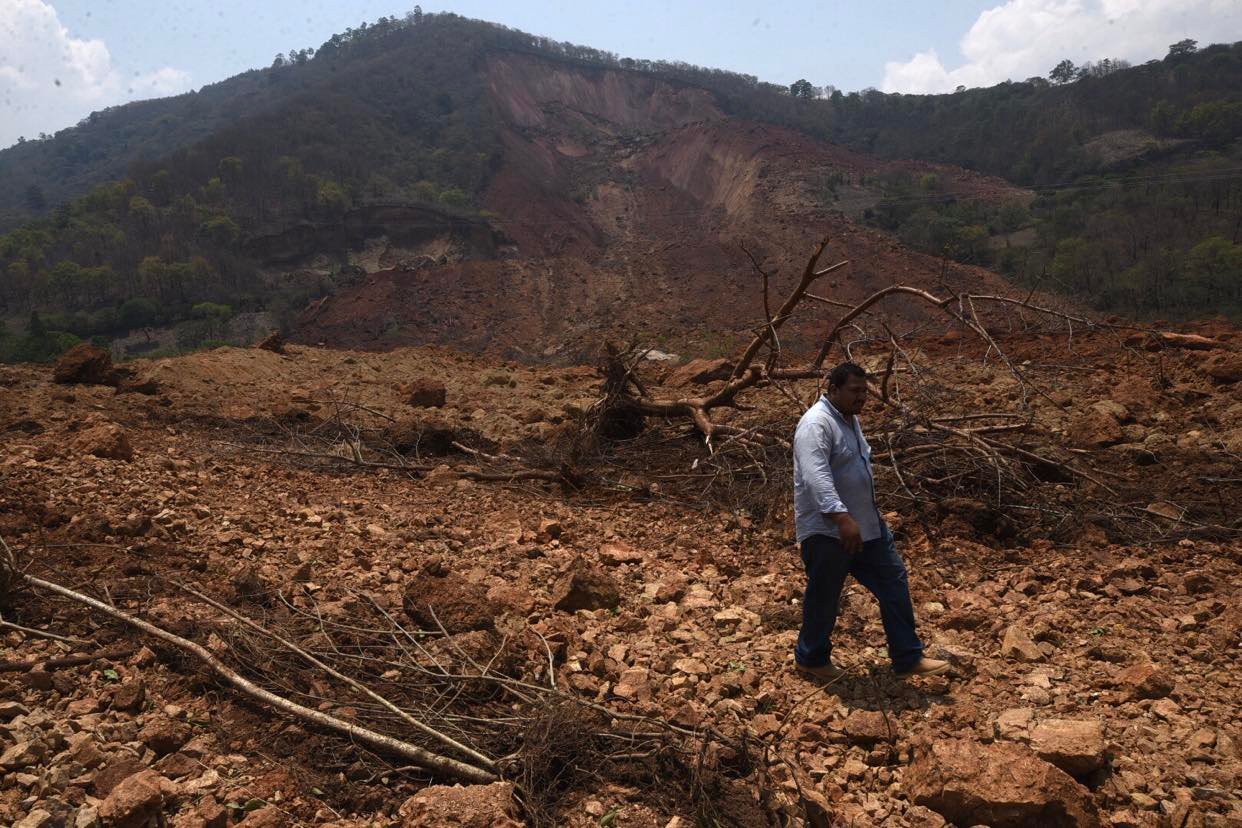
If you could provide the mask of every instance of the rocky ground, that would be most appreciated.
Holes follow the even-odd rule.
[[[0,533],[32,573],[90,593],[211,645],[202,613],[160,586],[159,575],[187,580],[252,618],[275,612],[255,596],[277,592],[332,623],[349,624],[362,594],[395,616],[428,602],[485,626],[528,625],[552,640],[558,686],[612,708],[753,737],[788,761],[775,764],[771,784],[789,795],[801,787],[845,825],[1051,825],[1194,826],[1242,824],[1239,646],[1242,642],[1242,542],[1217,529],[1124,545],[1100,527],[1082,525],[1071,540],[1016,536],[1002,542],[955,514],[934,525],[902,508],[887,514],[909,563],[915,602],[930,650],[955,664],[950,677],[898,682],[886,668],[877,606],[858,585],[850,585],[835,645],[847,679],[820,689],[792,673],[802,569],[787,525],[670,498],[591,491],[567,494],[543,482],[508,485],[462,479],[449,468],[464,456],[422,448],[421,461],[444,468],[414,477],[396,470],[357,470],[255,450],[362,405],[388,430],[415,411],[489,452],[515,452],[550,440],[596,396],[599,380],[586,368],[526,368],[422,348],[370,355],[297,347],[284,352],[227,349],[136,366],[128,378],[85,360],[54,382],[46,367],[8,367],[0,378]],[[0,637],[0,823],[24,827],[118,825],[519,825],[527,819],[508,783],[452,788],[243,700],[177,651],[48,595],[12,588]],[[1078,365],[1040,410],[1041,428],[1160,500],[1178,493],[1156,479],[1175,457],[1177,477],[1237,478],[1242,399],[1235,333],[1207,330],[1216,347],[1165,352],[1159,389],[1102,340],[1078,342]],[[695,824],[687,801],[605,778],[564,792],[554,806],[557,824],[668,827]],[[961,375],[976,406],[1008,393],[997,368]],[[46,639],[19,627],[50,631],[64,639]],[[1227,481],[1207,490],[1235,496]]]

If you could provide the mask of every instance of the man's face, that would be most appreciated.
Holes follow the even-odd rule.
[[[860,414],[865,406],[867,399],[867,383],[865,379],[851,374],[843,385],[828,390],[829,399],[833,404],[843,415],[848,416]]]

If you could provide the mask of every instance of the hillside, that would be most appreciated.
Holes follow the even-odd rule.
[[[445,14],[382,20],[194,94],[110,109],[67,131],[0,152],[0,217],[11,224],[43,208],[52,214],[0,237],[1,351],[5,359],[44,359],[78,337],[115,341],[118,354],[249,340],[276,325],[307,341],[378,347],[432,341],[534,356],[584,352],[608,336],[644,336],[663,347],[724,352],[759,318],[757,279],[741,244],[785,274],[818,236],[832,234],[842,255],[857,261],[836,286],[845,302],[896,279],[931,284],[1003,286],[1001,279],[1135,315],[1235,312],[1242,300],[1238,159],[1239,47],[1218,46],[1059,85],[1036,80],[944,96],[853,94],[807,100],[754,78],[677,64],[631,60]]]
[[[877,204],[881,191],[868,179],[891,169],[936,172],[949,192],[980,194],[992,202],[1023,200],[1027,194],[1003,182],[954,168],[880,161],[780,127],[729,117],[707,89],[659,75],[534,48],[527,36],[445,15],[354,37],[303,62],[270,70],[271,77],[321,78],[314,91],[289,96],[279,107],[244,118],[157,162],[139,162],[131,175],[0,239],[7,276],[0,297],[15,328],[36,311],[41,329],[119,340],[122,353],[157,347],[182,349],[255,335],[265,319],[301,339],[376,348],[429,341],[545,357],[595,350],[604,338],[642,336],[665,348],[726,351],[759,317],[758,279],[740,245],[747,244],[774,269],[802,260],[814,240],[831,233],[838,253],[859,262],[841,277],[842,298],[856,298],[893,279],[1000,287],[1003,283],[985,270],[957,267],[911,253],[833,209],[832,186],[843,187],[855,205]],[[40,341],[53,351],[61,341],[48,334]]]

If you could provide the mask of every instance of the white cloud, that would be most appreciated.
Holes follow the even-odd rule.
[[[1168,45],[1185,38],[1197,39],[1201,46],[1216,42],[1231,42],[1242,39],[1242,3],[1237,0],[1013,0],[982,12],[959,43],[964,62],[949,70],[933,48],[915,55],[910,60],[887,62],[882,89],[889,92],[932,93],[951,91],[960,84],[969,87],[992,85],[1007,80],[1019,81],[1035,75],[1043,76],[1063,58],[1079,64],[1117,57],[1136,63],[1165,56]]]
[[[53,6],[44,0],[0,0],[0,115],[0,147],[9,146],[20,136],[31,138],[42,132],[51,133],[74,124],[96,109],[128,101],[177,93],[191,88],[188,72],[165,66],[152,72],[127,74],[115,65],[104,40],[76,38],[62,25]]]

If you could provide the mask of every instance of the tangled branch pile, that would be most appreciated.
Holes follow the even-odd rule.
[[[950,515],[1000,540],[1040,537],[1068,540],[1088,522],[1118,540],[1139,541],[1174,537],[1237,534],[1242,528],[1214,498],[1198,497],[1197,508],[1152,509],[1149,492],[1126,484],[1093,454],[1072,448],[1038,416],[1041,405],[1057,407],[1052,398],[1069,367],[1010,357],[1013,344],[1042,338],[1072,348],[1075,336],[1086,332],[1111,338],[1117,348],[1139,355],[1121,336],[1128,328],[1040,304],[1027,297],[929,291],[905,285],[889,285],[854,305],[813,292],[816,282],[850,264],[847,260],[820,267],[829,243],[826,239],[816,246],[786,298],[774,309],[770,291],[775,276],[747,251],[762,286],[763,321],[735,360],[723,361],[726,376],[691,392],[674,393],[648,378],[647,348],[608,346],[600,368],[602,381],[598,400],[550,445],[507,454],[464,430],[416,429],[408,433],[389,416],[353,402],[333,400],[334,415],[308,428],[286,428],[279,442],[246,449],[310,462],[429,475],[452,454],[462,460],[445,473],[478,481],[557,483],[567,492],[667,497],[710,504],[773,525],[787,517],[791,462],[789,440],[798,418],[822,390],[822,379],[830,363],[849,358],[870,368],[875,405],[866,417],[885,501],[935,523]],[[801,360],[782,345],[782,330],[809,303],[839,310],[820,337],[813,358]],[[889,310],[911,304],[950,324],[954,345],[937,350],[926,320],[901,330]],[[1183,346],[1186,335],[1147,331],[1160,345]]]
[[[644,419],[656,428],[632,428],[633,438],[612,444],[609,461],[657,482],[664,492],[690,499],[703,499],[772,523],[787,516],[791,461],[788,441],[799,416],[823,390],[822,381],[831,360],[849,359],[870,367],[875,408],[867,423],[886,501],[922,517],[954,514],[984,534],[1008,540],[1020,535],[1068,539],[1088,521],[1123,540],[1238,533],[1242,525],[1207,502],[1201,515],[1179,514],[1176,520],[1152,512],[1146,490],[1121,491],[1119,479],[1106,468],[1094,467],[1089,453],[1074,450],[1036,418],[1039,405],[1059,406],[1050,398],[1065,367],[1013,360],[1001,343],[1046,338],[1072,344],[1076,332],[1094,331],[1114,338],[1119,349],[1130,349],[1118,333],[1126,329],[1019,298],[963,293],[934,294],[916,287],[892,284],[853,306],[810,292],[816,281],[849,263],[818,267],[828,241],[817,246],[787,299],[773,312],[767,293],[772,277],[752,255],[751,260],[762,281],[765,319],[724,380],[708,384],[703,393],[669,397],[640,378],[644,350],[610,351],[599,420]],[[809,301],[843,309],[828,327],[811,361],[786,365],[788,355],[781,345],[780,329]],[[921,325],[900,334],[882,310],[896,300],[925,306],[952,325],[954,348],[931,353]],[[984,399],[965,391],[981,385],[997,388]]]

